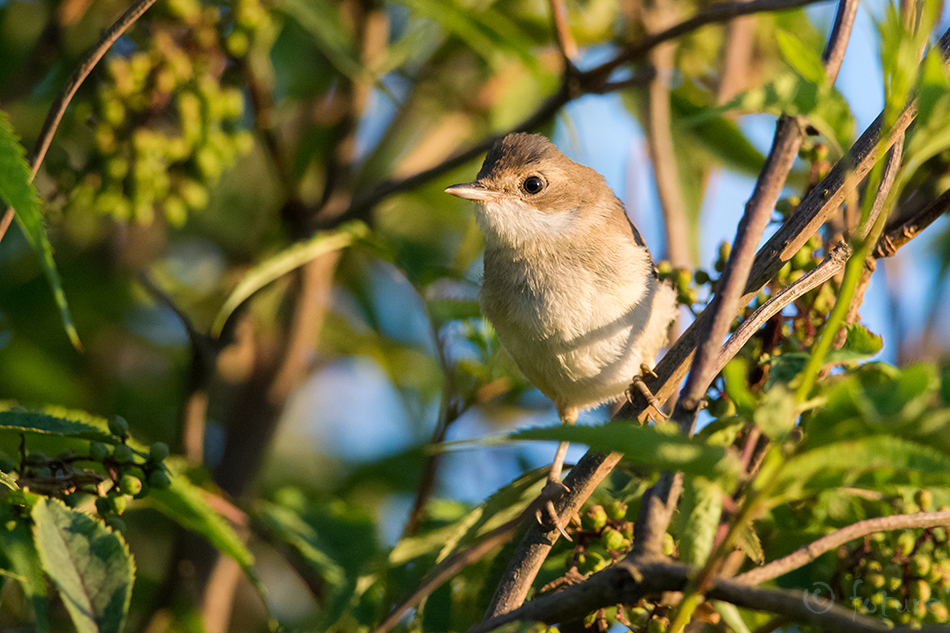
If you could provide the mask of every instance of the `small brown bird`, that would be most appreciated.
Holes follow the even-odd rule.
[[[658,280],[650,252],[619,201],[599,173],[566,157],[544,136],[516,132],[494,143],[474,182],[447,187],[446,193],[478,202],[477,221],[485,236],[484,273],[479,297],[483,313],[493,325],[500,340],[529,381],[554,402],[563,423],[574,424],[579,411],[622,399],[634,378],[650,367],[659,348],[666,342],[668,327],[677,314],[677,297],[672,285]],[[567,443],[561,443],[548,479],[558,483]]]

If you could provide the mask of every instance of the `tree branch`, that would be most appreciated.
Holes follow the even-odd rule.
[[[584,581],[555,593],[544,595],[513,611],[489,619],[469,629],[468,633],[487,633],[507,623],[517,621],[533,621],[551,624],[579,618],[597,609],[618,604],[633,604],[645,596],[668,591],[681,591],[697,570],[688,565],[657,558],[631,557],[590,577]],[[793,622],[815,626],[838,633],[863,633],[883,631],[911,631],[908,627],[888,629],[883,622],[858,613],[854,610],[835,604],[833,599],[825,599],[807,592],[760,588],[732,579],[713,577],[707,595],[710,599],[721,600],[743,608],[772,613],[787,617]],[[937,626],[922,629],[933,631],[945,631],[945,627]]]
[[[782,558],[737,576],[736,581],[752,585],[756,585],[778,577],[801,567],[814,560],[822,554],[851,540],[873,533],[911,528],[927,528],[950,525],[950,511],[894,515],[864,520],[833,532],[809,544]]]

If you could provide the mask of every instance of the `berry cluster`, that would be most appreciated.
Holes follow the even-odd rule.
[[[552,588],[599,571],[614,563],[627,554],[632,546],[635,509],[614,498],[603,505],[587,503],[581,512],[581,524],[579,528],[571,528],[575,546],[573,554],[568,561],[568,574],[548,587]],[[637,605],[618,605],[596,611],[586,617],[585,626],[592,631],[605,631],[618,622],[634,631],[647,631],[654,633],[665,631],[669,623],[665,616],[666,608],[642,599]],[[663,554],[670,556],[676,555],[674,538],[668,533],[664,535]]]
[[[76,107],[76,116],[93,121],[93,147],[84,164],[74,171],[57,175],[64,189],[72,189],[65,212],[95,210],[118,221],[150,222],[159,210],[170,224],[178,226],[185,222],[189,212],[203,209],[208,203],[208,190],[239,155],[249,152],[253,143],[251,133],[241,125],[246,100],[239,88],[227,86],[224,78],[240,56],[261,39],[272,41],[274,28],[267,13],[256,0],[241,0],[225,20],[222,8],[202,4],[196,0],[172,0],[163,12],[151,17],[148,37],[130,51],[111,53],[103,65],[94,102]]]
[[[7,473],[18,473],[17,482],[19,487],[40,494],[61,497],[68,505],[76,506],[89,494],[96,496],[95,505],[98,512],[113,529],[125,530],[124,522],[117,516],[124,512],[130,498],[143,498],[152,489],[165,489],[171,485],[171,479],[163,461],[169,456],[169,448],[163,441],[152,444],[147,451],[137,450],[128,444],[128,423],[123,417],[115,416],[109,420],[108,428],[118,441],[115,445],[97,441],[89,442],[88,453],[80,454],[73,450],[67,450],[52,458],[39,451],[24,452],[19,467],[6,455],[0,462],[0,469]],[[99,466],[93,469],[82,464]]]
[[[832,585],[857,613],[883,618],[894,624],[915,626],[931,623],[946,623],[950,618],[950,548],[947,528],[936,527],[928,529],[907,529],[872,534],[854,546],[843,548],[838,552],[838,566]],[[893,510],[900,513],[913,513],[923,510],[931,510],[932,498],[930,491],[923,489],[916,494],[915,502],[909,503],[899,499],[892,502]]]

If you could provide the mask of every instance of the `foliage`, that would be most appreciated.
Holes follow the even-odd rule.
[[[950,86],[944,52],[934,46],[939,6],[931,0],[873,9],[883,87],[881,139],[899,137],[903,154],[888,172],[884,145],[872,148],[874,167],[860,180],[849,155],[861,117],[822,51],[824,13],[746,3],[757,14],[728,23],[718,18],[640,51],[646,37],[720,6],[685,2],[400,0],[157,2],[115,43],[74,95],[41,166],[30,163],[23,141],[39,135],[43,116],[119,8],[108,2],[12,1],[0,4],[0,200],[15,211],[13,229],[0,228],[0,627],[46,631],[198,630],[463,631],[478,623],[506,586],[528,577],[531,600],[589,590],[575,621],[548,622],[572,630],[678,631],[687,622],[740,633],[807,621],[789,612],[703,598],[717,575],[742,577],[862,522],[889,517],[894,522],[793,564],[755,584],[792,591],[821,623],[828,604],[892,625],[950,624],[950,472],[950,377],[940,292],[926,305],[901,278],[889,285],[894,313],[924,314],[921,338],[862,324],[859,309],[884,240],[944,211],[950,157]],[[795,225],[811,192],[834,180],[844,200],[824,221],[802,229],[798,243],[771,253],[777,272],[739,311],[730,331],[739,335],[767,305],[820,270],[843,241],[854,254],[845,268],[765,320],[708,384],[698,430],[689,436],[668,423],[595,422],[564,428],[500,346],[476,301],[482,239],[469,207],[443,193],[446,184],[471,181],[490,138],[515,129],[546,133],[576,160],[609,170],[592,137],[644,135],[656,181],[672,180],[683,200],[661,199],[670,228],[653,253],[690,252],[689,266],[658,261],[658,275],[674,284],[685,316],[715,309],[740,243],[728,232],[700,230],[716,217],[716,174],[755,176],[769,167],[752,121],[781,116],[805,131],[772,216],[772,227]],[[651,503],[667,481],[682,481],[675,512],[659,525],[657,554],[691,565],[688,581],[617,603],[592,590],[599,573],[638,559],[637,541],[657,515]],[[577,486],[579,516],[562,526],[567,537],[532,540],[553,492],[543,481],[554,440],[625,456],[598,486]],[[945,289],[950,251],[943,228],[936,273],[913,272]],[[541,540],[551,549],[529,574],[518,566]],[[546,626],[525,620],[497,630],[540,631]],[[910,111],[917,117],[905,133],[889,134]],[[611,115],[589,118],[586,108],[606,105]]]

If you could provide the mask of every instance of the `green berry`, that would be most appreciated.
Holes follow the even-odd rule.
[[[627,504],[624,503],[618,500],[614,500],[607,506],[606,510],[607,516],[612,520],[622,520],[625,518],[627,510]]]
[[[149,462],[154,463],[159,463],[168,457],[170,453],[170,450],[167,444],[163,442],[155,442],[150,446],[149,457]]]
[[[916,493],[914,498],[916,503],[917,503],[923,511],[930,511],[933,501],[933,496],[930,490],[922,489]]]
[[[600,531],[605,527],[608,519],[607,511],[600,505],[595,505],[590,508],[584,516],[582,520],[583,526],[587,529],[595,531]]]
[[[133,461],[134,457],[134,453],[130,447],[124,444],[116,446],[112,457],[119,463],[129,463]]]
[[[163,470],[155,470],[148,475],[148,485],[157,490],[163,490],[168,488],[171,484],[171,480],[167,473]]]
[[[603,531],[601,539],[605,550],[618,552],[626,550],[626,540],[622,534],[618,530],[611,528],[607,528]]]
[[[136,476],[128,474],[124,474],[120,479],[118,485],[119,489],[123,494],[130,495],[136,495],[142,491],[143,485],[141,480]]]
[[[104,517],[112,512],[112,503],[108,497],[98,497],[95,501],[95,506],[99,515]]]
[[[89,457],[94,461],[100,462],[109,456],[109,447],[101,442],[89,442]]]
[[[119,436],[124,436],[129,430],[128,422],[122,416],[114,416],[109,419],[108,424],[109,431],[114,435]]]
[[[117,514],[122,514],[126,510],[128,503],[128,498],[123,494],[119,494],[117,495],[111,495],[106,498],[110,501],[111,509]]]

